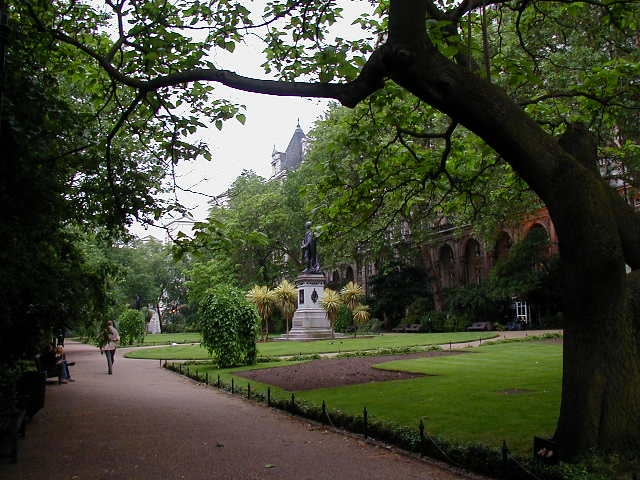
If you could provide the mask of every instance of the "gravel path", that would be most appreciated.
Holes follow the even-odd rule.
[[[446,480],[471,478],[466,475],[365,442],[353,436],[333,432],[311,423],[193,382],[161,368],[158,361],[126,359],[117,355],[113,375],[107,375],[105,358],[94,347],[68,342],[67,358],[78,363],[71,370],[76,382],[65,385],[48,384],[45,408],[39,412],[28,426],[17,464],[0,463],[0,478],[8,480],[167,479],[276,479],[280,480],[331,479],[423,479]]]

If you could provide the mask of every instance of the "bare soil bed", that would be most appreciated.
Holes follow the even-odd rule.
[[[424,375],[398,371],[381,370],[373,367],[374,365],[397,360],[448,355],[464,354],[470,352],[452,351],[433,351],[429,352],[400,355],[357,357],[338,359],[325,358],[295,365],[238,372],[234,374],[255,381],[280,387],[288,391],[301,391],[366,383],[415,378]]]

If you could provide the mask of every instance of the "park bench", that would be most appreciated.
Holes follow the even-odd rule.
[[[26,414],[25,410],[13,408],[0,411],[0,455],[9,457],[12,463],[16,463],[17,459],[18,443],[19,437],[24,437],[26,425]]]
[[[400,333],[407,333],[414,332],[412,333],[419,332],[421,329],[421,324],[401,324],[392,329],[393,332]]]
[[[473,322],[471,326],[467,327],[467,331],[488,331],[492,330],[492,323],[490,322]]]
[[[56,362],[55,356],[47,354],[36,355],[36,363],[38,371],[44,372],[47,379],[53,377],[59,377],[60,371],[60,366]]]

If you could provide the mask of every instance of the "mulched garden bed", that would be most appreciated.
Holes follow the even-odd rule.
[[[295,365],[237,372],[235,375],[259,382],[280,387],[288,391],[298,391],[384,381],[408,379],[420,377],[424,375],[398,371],[392,371],[373,368],[373,365],[398,360],[426,357],[463,354],[469,352],[455,351],[432,351],[428,352],[400,355],[357,357],[337,359],[321,359]]]

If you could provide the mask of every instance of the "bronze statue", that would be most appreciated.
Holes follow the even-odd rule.
[[[305,222],[306,232],[301,246],[302,252],[302,260],[305,267],[302,273],[320,273],[320,266],[317,251],[317,244],[315,235],[311,228],[312,222]]]

